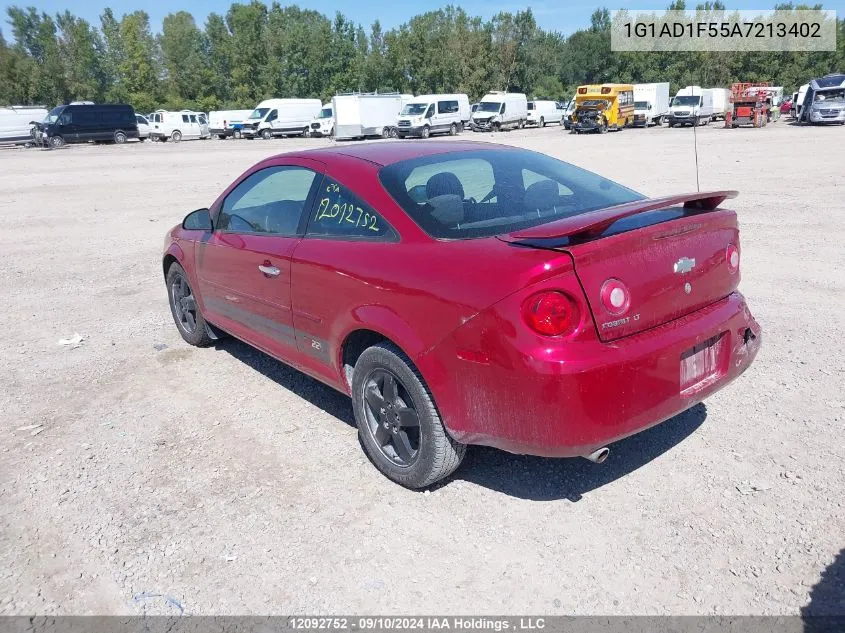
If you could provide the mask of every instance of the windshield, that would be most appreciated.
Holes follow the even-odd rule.
[[[476,110],[479,112],[498,113],[502,103],[496,102],[481,102]]]
[[[263,119],[265,115],[269,112],[269,108],[256,108],[249,117],[249,119]]]
[[[401,112],[401,115],[406,115],[415,116],[424,114],[428,106],[428,103],[410,103],[405,105]]]
[[[60,106],[51,110],[47,115],[44,120],[44,122],[49,123],[55,123],[58,119],[62,112],[65,106]]]
[[[676,96],[673,100],[673,106],[698,106],[700,103],[701,96]]]
[[[814,98],[815,102],[820,102],[841,101],[845,100],[845,89],[833,89],[835,90],[817,91]]]
[[[581,214],[590,211],[641,199],[641,195],[595,174],[545,155],[524,150],[496,149],[492,150],[456,151],[406,160],[383,167],[378,176],[386,190],[420,227],[435,238],[463,239],[493,236]]]
[[[330,118],[334,115],[333,114],[332,108],[328,107],[330,108],[323,108],[320,112],[318,116],[318,118],[322,119],[326,118]]]
[[[648,102],[646,101],[636,101],[634,104],[635,109],[648,109]]]

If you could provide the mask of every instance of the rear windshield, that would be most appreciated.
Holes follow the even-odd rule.
[[[643,196],[596,174],[544,155],[524,150],[494,149],[433,155],[402,161],[382,168],[379,174],[382,184],[394,199],[422,229],[435,238],[462,239],[493,236],[550,222],[594,210],[641,199]]]

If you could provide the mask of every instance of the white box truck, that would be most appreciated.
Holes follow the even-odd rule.
[[[48,116],[48,110],[43,106],[11,106],[7,107],[0,107],[0,143],[7,144],[23,144],[34,142],[33,127],[32,122],[41,122]]]
[[[686,86],[678,91],[671,103],[667,117],[669,128],[678,125],[705,125],[711,121],[713,114],[712,93],[697,86]]]
[[[332,107],[334,118],[335,138],[339,140],[344,139],[355,139],[376,136],[388,138],[396,126],[398,116],[402,109],[405,102],[410,100],[411,96],[396,93],[388,94],[375,94],[360,94],[338,95],[332,98]]]
[[[500,91],[487,94],[479,103],[471,118],[471,126],[474,131],[498,131],[509,129],[523,128],[527,120],[527,99],[524,93],[509,93]]]
[[[224,139],[231,136],[236,138],[240,138],[244,122],[249,118],[254,110],[233,110],[229,111],[213,111],[209,112],[209,130],[212,136],[216,136],[220,139]]]
[[[667,81],[663,83],[634,84],[634,127],[648,127],[652,125],[661,125],[669,110],[669,99],[670,85]]]
[[[704,90],[711,94],[712,110],[711,120],[725,120],[727,112],[732,109],[731,92],[729,89],[721,88],[710,88]]]
[[[318,99],[306,99],[287,98],[265,100],[258,104],[244,124],[242,132],[245,137],[249,138],[260,137],[264,139],[269,139],[275,136],[307,136],[310,124],[322,107],[322,102]]]
[[[396,134],[400,139],[409,136],[418,136],[422,138],[426,138],[433,134],[443,133],[454,135],[463,130],[465,123],[469,123],[470,113],[470,106],[467,94],[432,94],[416,96],[405,104],[398,117],[396,124]]]

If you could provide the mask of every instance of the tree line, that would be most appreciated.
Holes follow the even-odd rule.
[[[845,69],[845,20],[838,20],[837,51],[820,53],[740,52],[623,53],[610,51],[610,14],[606,8],[595,9],[588,27],[566,36],[539,28],[531,10],[499,13],[487,20],[471,16],[459,7],[450,6],[416,16],[396,28],[384,30],[378,20],[367,29],[338,12],[332,19],[316,11],[255,1],[232,4],[224,16],[213,12],[200,27],[190,13],[181,11],[165,16],[160,34],[153,33],[148,14],[141,10],[117,18],[111,9],[104,10],[98,27],[68,11],[54,15],[14,5],[6,9],[13,41],[7,41],[0,30],[0,104],[40,104],[51,106],[75,100],[130,103],[140,113],[160,108],[210,110],[225,108],[252,108],[260,100],[271,97],[315,97],[327,100],[339,92],[399,91],[416,94],[446,92],[467,93],[473,100],[496,88],[527,93],[529,97],[563,99],[570,97],[578,84],[612,82],[671,82],[673,92],[684,85],[728,86],[735,81],[769,81],[791,91],[812,78]],[[697,6],[702,10],[725,9],[719,0]],[[822,8],[788,4],[776,5],[777,9]],[[685,10],[684,0],[676,0],[667,8]]]

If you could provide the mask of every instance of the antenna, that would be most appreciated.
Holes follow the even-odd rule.
[[[698,120],[697,118],[693,124],[694,146],[695,161],[696,179],[697,192],[700,192],[699,173],[699,167],[697,149],[697,134]]]

